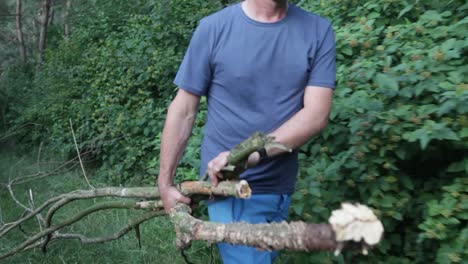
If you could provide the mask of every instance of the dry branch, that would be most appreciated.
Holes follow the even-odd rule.
[[[13,229],[32,217],[49,208],[45,226],[37,233],[29,237],[25,241],[0,255],[1,260],[25,250],[41,246],[45,248],[50,241],[61,239],[78,239],[83,243],[100,243],[117,239],[133,229],[137,230],[137,239],[139,235],[139,224],[158,216],[163,215],[163,205],[159,199],[159,193],[156,187],[142,187],[126,188],[109,187],[90,190],[80,190],[60,195],[50,199],[36,209],[31,211],[24,217],[16,221],[5,225],[0,228],[0,238]],[[180,248],[187,247],[192,240],[202,240],[210,243],[219,242],[251,246],[266,250],[278,250],[282,249],[299,251],[338,250],[350,248],[354,248],[358,245],[364,246],[364,253],[368,252],[366,247],[376,245],[381,239],[383,228],[378,220],[369,208],[359,205],[344,204],[342,209],[333,211],[330,223],[318,224],[300,222],[259,224],[235,223],[218,223],[202,221],[191,216],[189,205],[180,204],[169,214],[177,235],[176,245]],[[70,234],[58,233],[61,229],[74,223],[86,216],[99,211],[117,208],[124,209],[146,209],[150,211],[140,215],[133,219],[119,231],[107,236],[90,238],[80,234]],[[246,181],[236,182],[222,181],[216,188],[207,182],[183,182],[177,186],[180,191],[189,196],[197,195],[212,196],[232,196],[240,198],[250,198],[251,191]],[[75,200],[100,197],[131,198],[153,199],[148,201],[123,200],[102,202],[91,206],[70,218],[54,224],[52,222],[53,215],[63,206]]]
[[[37,215],[50,206],[45,221],[46,223],[44,229],[28,238],[27,240],[0,256],[0,260],[13,255],[26,249],[35,247],[41,244],[44,249],[51,240],[62,238],[77,238],[86,243],[96,243],[108,241],[116,239],[128,232],[132,228],[137,228],[138,224],[163,213],[158,211],[149,213],[134,219],[126,226],[118,232],[106,237],[88,238],[84,236],[76,234],[56,234],[55,232],[82,219],[84,217],[92,213],[103,210],[119,208],[130,209],[144,209],[159,210],[163,208],[162,202],[158,200],[148,201],[120,201],[104,202],[90,207],[70,218],[52,226],[52,217],[58,209],[75,200],[103,197],[136,198],[153,199],[159,198],[159,193],[157,187],[137,187],[129,188],[107,187],[90,190],[79,190],[57,196],[48,200],[35,210],[28,210],[29,214],[14,222],[3,225],[0,229],[0,238],[29,219]],[[196,181],[194,182],[185,182],[178,185],[179,190],[183,193],[188,195],[199,194],[203,195],[232,196],[242,198],[249,198],[251,191],[246,181],[236,182],[225,182],[221,183],[216,187],[212,187],[210,183]]]
[[[61,207],[70,202],[81,199],[87,199],[105,197],[136,198],[143,199],[159,199],[159,193],[157,187],[134,187],[130,188],[114,187],[106,187],[92,190],[78,190],[51,198],[25,216],[13,222],[5,224],[0,227],[0,238],[13,229],[36,215],[48,207],[51,206],[47,215],[46,220],[49,224],[54,214]],[[245,181],[237,182],[225,182],[221,183],[216,187],[211,187],[210,183],[196,181],[192,182],[188,181],[177,186],[184,193],[188,195],[193,194],[197,194],[223,196],[232,196],[242,198],[250,196],[250,189]]]
[[[79,149],[76,138],[71,119],[69,119],[70,128],[71,130],[74,142],[77,153],[77,154],[80,164],[83,174],[84,177],[87,184],[91,189],[95,189],[90,183],[86,174],[86,172],[83,163],[81,159],[81,157]]]
[[[250,224],[242,222],[238,223],[219,223],[204,221],[195,218],[190,215],[190,208],[186,205],[180,204],[172,210],[170,216],[177,234],[176,246],[181,249],[185,248],[190,245],[192,240],[200,240],[210,242],[208,243],[223,242],[233,244],[250,246],[265,250],[323,251],[331,251],[340,250],[344,248],[354,248],[362,242],[363,249],[363,253],[367,255],[367,248],[379,242],[379,240],[372,244],[367,244],[365,238],[367,234],[363,234],[364,241],[352,239],[341,240],[337,240],[334,226],[330,224],[319,224],[300,222],[302,221],[289,223],[285,222],[262,224]],[[366,233],[364,225],[364,230],[360,230],[361,234]],[[380,239],[383,230],[378,235]]]
[[[152,211],[145,213],[134,219],[130,220],[128,224],[116,232],[107,236],[99,237],[89,237],[79,234],[69,234],[53,233],[51,241],[63,239],[78,239],[83,244],[89,244],[102,243],[111,241],[116,240],[120,238],[134,228],[139,225],[146,221],[158,216],[164,215],[164,213],[161,209],[161,211]],[[43,245],[44,241],[39,241],[27,247],[24,250],[35,248]]]
[[[19,245],[15,247],[5,254],[0,256],[0,260],[4,259],[17,253],[39,240],[43,237],[56,231],[66,226],[68,226],[80,220],[84,217],[95,212],[108,209],[142,209],[139,203],[131,202],[123,202],[121,201],[117,202],[114,201],[110,202],[105,202],[98,204],[92,206],[79,213],[72,217],[58,224],[45,229],[32,236],[28,239]]]
[[[57,167],[53,169],[46,173],[47,172],[42,172],[40,171],[36,173],[22,176],[11,179],[8,183],[4,184],[13,186],[26,183],[32,181],[41,179],[49,176],[56,175],[63,172],[66,169],[71,169],[75,167],[78,163],[78,161],[77,163],[78,157],[74,157],[74,158],[64,162]],[[89,151],[82,153],[82,156],[86,155],[90,153],[90,151]],[[39,166],[39,163],[36,165]]]
[[[80,234],[55,234],[52,239],[79,239],[81,243],[86,244],[102,243],[118,239],[137,226],[142,223],[155,217],[164,215],[165,214],[163,210],[158,211],[151,211],[144,214],[132,220],[124,227],[118,231],[110,235],[102,237],[96,237],[92,238],[84,236]]]

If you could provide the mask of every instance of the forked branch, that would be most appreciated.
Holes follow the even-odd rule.
[[[162,214],[161,210],[163,207],[161,200],[157,200],[159,193],[157,187],[137,187],[129,188],[108,187],[91,190],[79,190],[57,196],[48,200],[36,209],[30,211],[23,217],[13,222],[4,225],[0,227],[0,239],[12,230],[41,212],[49,208],[47,215],[45,220],[46,224],[43,230],[31,236],[23,242],[0,256],[0,260],[13,255],[26,249],[37,247],[39,243],[45,248],[50,240],[75,238],[79,239],[84,243],[99,243],[108,241],[119,238],[140,223]],[[131,220],[129,224],[123,228],[118,232],[106,237],[88,238],[78,234],[58,234],[57,231],[78,221],[88,215],[101,210],[116,209],[139,209],[156,210]],[[240,198],[249,198],[251,191],[246,181],[236,182],[222,182],[216,187],[212,187],[210,183],[197,181],[192,182],[188,181],[178,185],[179,190],[183,193],[189,196],[195,195],[216,196],[232,196]],[[102,197],[149,199],[144,201],[117,201],[105,202],[91,206],[76,215],[57,224],[52,225],[52,219],[54,214],[62,207],[73,201],[83,199],[99,198]]]

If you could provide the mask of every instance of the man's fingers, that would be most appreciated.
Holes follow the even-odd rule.
[[[229,156],[229,152],[226,151],[221,153],[215,158],[208,163],[208,168],[207,170],[213,186],[217,186],[220,178],[221,180],[223,177],[221,170],[226,166],[228,162],[227,157]]]
[[[185,203],[186,204],[190,204],[191,200],[191,199],[183,195],[180,195],[177,200],[179,202]]]
[[[211,180],[212,186],[216,187],[217,186],[219,181],[218,179],[218,175],[216,173],[210,172],[209,171],[209,175]]]
[[[227,163],[227,159],[220,158],[216,158],[214,159],[208,163],[208,169],[209,169],[214,172],[218,172],[222,170]]]
[[[171,186],[169,187],[161,188],[159,189],[164,206],[165,212],[169,214],[172,208],[179,202],[187,204],[190,204],[191,200],[191,199],[181,194],[175,187]]]

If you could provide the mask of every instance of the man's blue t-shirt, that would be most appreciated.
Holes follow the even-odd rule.
[[[273,23],[263,23],[253,20],[246,15],[239,3],[226,8],[201,20],[199,25],[193,35],[174,82],[179,87],[193,94],[207,97],[208,112],[201,152],[201,174],[206,173],[207,163],[221,152],[228,150],[257,131],[268,133],[275,130],[302,108],[305,89],[320,89],[306,86],[335,87],[335,49],[333,29],[329,22],[317,15],[309,13],[293,5],[289,5],[287,15],[280,21]],[[297,151],[282,155],[247,170],[240,176],[248,181],[253,193],[292,194],[294,190],[298,168]]]

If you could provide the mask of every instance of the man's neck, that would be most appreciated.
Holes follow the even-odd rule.
[[[246,0],[242,3],[242,7],[245,13],[251,18],[257,21],[267,23],[273,23],[279,21],[285,17],[287,12],[287,0]]]

